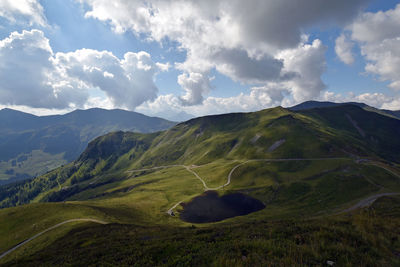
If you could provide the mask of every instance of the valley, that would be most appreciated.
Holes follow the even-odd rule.
[[[149,117],[142,114],[123,110],[108,110],[95,108],[87,110],[78,110],[62,115],[38,116],[10,109],[0,109],[0,185],[23,180],[41,175],[58,167],[66,164],[76,159],[92,139],[112,131],[122,130],[148,133],[167,129],[176,123],[159,118]]]

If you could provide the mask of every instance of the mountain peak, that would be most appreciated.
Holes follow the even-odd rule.
[[[15,114],[23,114],[36,117],[35,115],[25,112],[9,108],[4,108],[0,110],[0,113]]]

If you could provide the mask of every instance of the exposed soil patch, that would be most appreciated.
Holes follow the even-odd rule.
[[[359,133],[362,137],[365,137],[366,136],[364,131],[358,126],[357,122],[350,117],[350,115],[346,114],[346,116],[351,123],[354,127]]]
[[[257,141],[261,136],[260,134],[257,134],[249,141],[253,144],[255,144]]]
[[[184,208],[179,217],[184,221],[194,223],[217,222],[229,218],[248,214],[265,208],[265,205],[260,201],[247,195],[240,193],[229,194],[219,197],[216,191],[206,191],[206,192],[190,201],[190,202],[181,204]]]
[[[287,140],[284,139],[282,139],[277,141],[269,147],[268,152],[272,152],[280,146]]]

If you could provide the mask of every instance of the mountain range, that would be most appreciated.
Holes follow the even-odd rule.
[[[149,117],[139,113],[122,110],[107,110],[95,108],[86,110],[78,110],[62,115],[38,116],[10,109],[0,110],[0,183],[7,183],[39,175],[74,160],[85,148],[90,140],[109,132],[120,130],[148,133],[163,130],[172,126],[176,123],[155,117]]]
[[[0,264],[95,265],[100,262],[111,265],[222,265],[278,265],[284,262],[288,265],[322,266],[332,262],[338,265],[366,265],[395,266],[399,264],[400,184],[400,120],[393,114],[356,103],[338,104],[309,102],[289,109],[278,107],[247,113],[234,113],[201,117],[182,122],[163,131],[148,133],[116,131],[95,138],[75,160],[43,175],[0,187],[0,235],[7,237],[0,241]]]

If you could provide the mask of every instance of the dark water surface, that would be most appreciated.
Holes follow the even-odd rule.
[[[217,192],[213,191],[207,191],[200,196],[196,197],[187,203],[182,203],[184,208],[179,217],[184,221],[194,223],[198,223],[215,222],[236,216],[245,215],[265,208],[265,205],[260,201],[247,195],[236,193],[229,194],[219,197]]]

